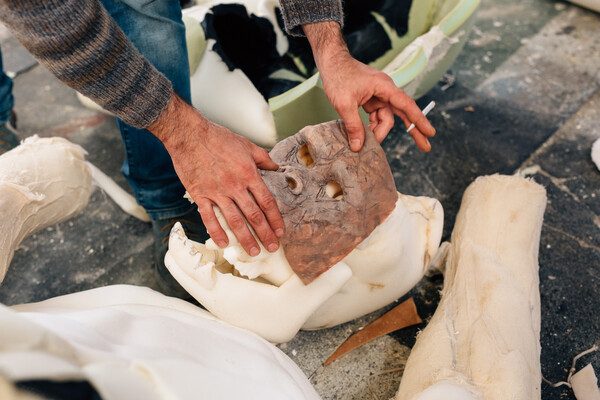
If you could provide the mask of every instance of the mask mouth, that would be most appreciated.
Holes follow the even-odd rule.
[[[325,187],[325,191],[326,193],[331,199],[336,200],[342,200],[343,196],[343,190],[341,186],[337,183],[333,181],[329,181]]]

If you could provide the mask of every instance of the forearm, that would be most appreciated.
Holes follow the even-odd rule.
[[[97,0],[0,0],[0,19],[37,60],[67,85],[90,98],[129,124],[139,128],[144,128],[153,123],[167,106],[172,96],[173,90],[170,82],[145,59],[141,55]]]
[[[298,36],[303,36],[302,26],[306,24],[328,21],[332,21],[337,22],[340,27],[343,23],[343,17],[342,4],[341,0],[280,0],[281,9],[286,29],[289,35]]]

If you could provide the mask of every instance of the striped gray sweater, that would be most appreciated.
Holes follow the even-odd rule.
[[[67,85],[93,100],[132,126],[144,128],[156,121],[169,102],[173,92],[172,84],[146,60],[140,54],[97,0],[0,0],[0,19],[37,60]],[[302,36],[301,24],[333,20],[342,23],[341,0],[281,0],[282,12],[288,33]]]

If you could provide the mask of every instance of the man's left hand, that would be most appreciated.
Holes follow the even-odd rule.
[[[360,151],[364,142],[364,127],[358,111],[361,106],[369,115],[370,128],[381,143],[394,125],[394,114],[402,119],[407,128],[413,122],[415,127],[410,133],[418,147],[425,152],[430,150],[431,146],[427,138],[435,135],[435,130],[411,97],[396,87],[393,81],[387,74],[360,62],[351,56],[344,41],[339,24],[329,21],[303,25],[303,29],[313,49],[313,54],[323,82],[325,94],[346,125],[350,146],[353,151]]]

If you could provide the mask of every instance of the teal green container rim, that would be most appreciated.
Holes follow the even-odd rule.
[[[472,15],[480,4],[480,0],[461,0],[450,13],[445,16],[439,23],[433,26],[438,26],[445,36],[450,36],[456,32]],[[426,67],[428,62],[427,58],[422,48],[419,48],[412,57],[408,60],[400,67],[390,73],[390,75],[398,87],[403,87],[418,76]]]
[[[297,102],[303,95],[312,96],[313,102],[323,107],[324,103],[320,97],[324,97],[322,82],[318,72],[316,74],[289,90],[268,100],[269,107],[274,117],[277,130],[278,137],[284,137],[296,133],[287,130],[294,130],[290,126],[286,129],[287,125],[294,125],[293,121],[286,121],[290,116],[290,112],[297,114],[298,110],[289,111],[294,108],[291,103]],[[445,36],[451,36],[473,15],[480,4],[480,0],[460,0],[457,5],[437,23],[433,25],[439,27]],[[428,64],[427,56],[422,48],[418,48],[414,53],[397,68],[389,74],[398,88],[402,88],[406,86],[424,71]],[[328,119],[334,119],[336,114],[334,108],[326,105],[327,110],[319,109],[317,114],[333,116]],[[310,116],[306,121],[312,124]],[[316,115],[311,119],[319,119]]]

